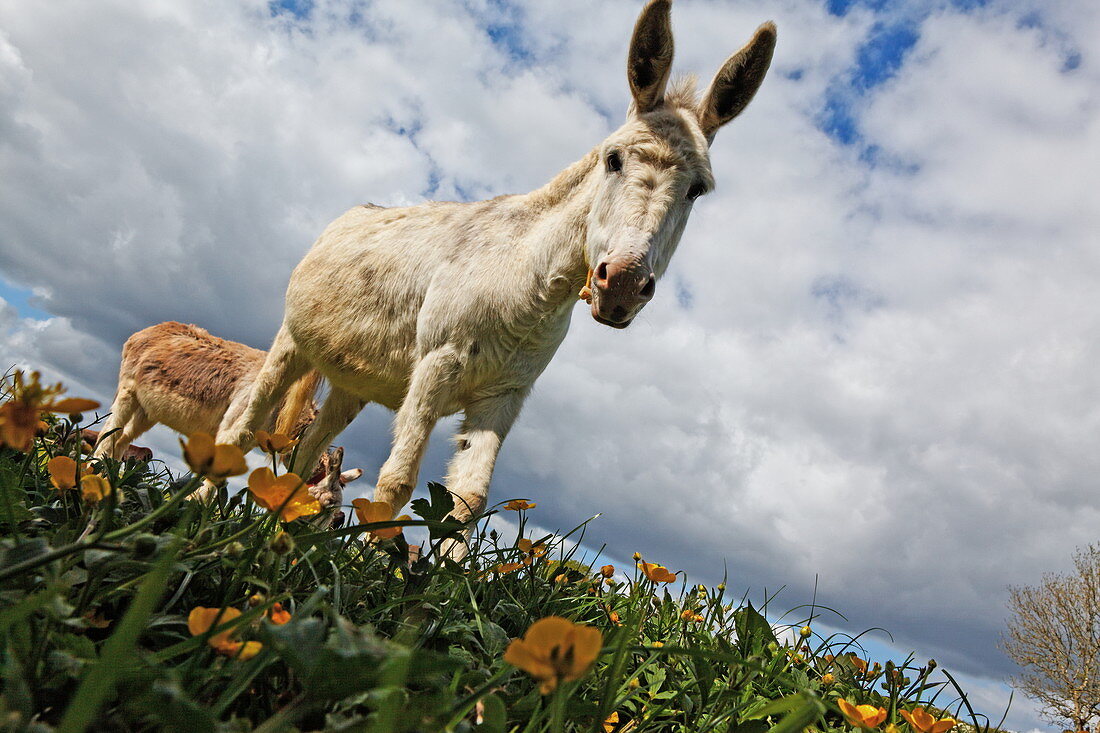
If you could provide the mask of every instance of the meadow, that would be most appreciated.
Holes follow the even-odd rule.
[[[282,473],[277,452],[294,449],[293,440],[276,436],[269,441],[270,468],[258,469],[207,503],[192,498],[204,475],[216,480],[245,473],[241,452],[195,435],[180,444],[192,474],[174,475],[158,461],[90,460],[80,435],[94,402],[63,396],[62,388],[18,373],[5,378],[0,403],[0,728],[7,731],[462,731],[491,733],[544,731],[800,733],[860,730],[914,733],[993,729],[947,672],[932,661],[868,661],[857,637],[819,634],[815,626],[826,610],[807,605],[784,613],[782,629],[771,622],[774,600],[759,608],[723,584],[705,588],[635,552],[631,567],[615,567],[577,553],[586,525],[544,537],[528,531],[538,503],[519,499],[501,502],[476,519],[469,555],[457,563],[439,550],[463,528],[448,517],[454,504],[445,487],[434,483],[399,521],[372,521],[380,508],[360,499],[336,517],[326,516],[293,474]],[[498,511],[518,523],[519,538],[506,538],[488,525]],[[415,526],[428,540],[411,552],[404,531]]]

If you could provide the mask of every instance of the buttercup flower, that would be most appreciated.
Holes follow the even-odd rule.
[[[520,562],[511,562],[507,563],[502,563],[497,565],[493,568],[493,572],[501,575],[510,573],[525,567],[525,564]]]
[[[47,470],[50,476],[50,480],[55,489],[61,491],[73,489],[77,483],[77,462],[67,456],[56,456],[47,463]]]
[[[212,628],[234,620],[241,616],[241,612],[234,608],[220,609],[201,607],[193,608],[188,617],[188,629],[193,636],[198,636],[207,632]],[[206,642],[221,654],[245,660],[252,658],[262,649],[262,643],[254,641],[241,642],[231,638],[237,629],[231,629],[212,635]]]
[[[537,502],[528,502],[524,500],[517,500],[508,501],[504,506],[504,509],[515,511],[526,510],[534,508],[537,506]]]
[[[6,445],[22,452],[29,452],[36,432],[45,426],[40,417],[44,412],[71,414],[94,410],[101,405],[96,401],[79,398],[54,399],[66,390],[61,384],[42,385],[39,372],[31,372],[27,378],[20,369],[13,373],[9,400],[0,406],[0,446]]]
[[[503,657],[505,661],[525,671],[540,682],[540,692],[545,695],[553,691],[560,682],[577,680],[585,674],[597,657],[602,647],[602,634],[597,628],[581,624],[575,624],[568,620],[557,616],[549,616],[533,623],[522,639],[516,639],[511,642]]]
[[[82,498],[91,503],[97,503],[111,494],[112,489],[107,480],[100,476],[95,474],[82,476],[80,480]],[[119,492],[118,500],[121,501],[121,492]]]
[[[920,733],[944,733],[959,724],[956,719],[949,717],[938,719],[921,707],[915,707],[912,711],[898,710],[901,715],[912,727],[916,731]]]
[[[680,616],[681,620],[688,621],[692,620],[695,616],[695,612],[691,609],[684,609]]]
[[[265,452],[273,455],[287,452],[293,448],[299,441],[291,438],[288,435],[280,433],[271,434],[266,431],[260,430],[256,430],[255,436],[258,446]]]
[[[394,520],[392,505],[385,501],[374,502],[362,498],[351,501],[359,523],[364,524]],[[393,527],[370,530],[371,536],[379,540],[386,540],[391,539],[402,533],[403,527]],[[402,515],[396,518],[397,521],[407,521],[412,519],[409,515]]]
[[[639,562],[638,566],[646,577],[650,580],[656,583],[669,583],[676,581],[676,574],[671,572],[665,567],[655,563]]]
[[[292,618],[291,614],[283,609],[281,603],[275,602],[269,613],[270,622],[276,625],[282,625],[288,623]]]
[[[826,686],[834,684],[836,679],[832,673],[825,673],[821,679],[821,683]]]
[[[603,722],[603,729],[604,733],[614,733],[618,728],[620,720],[618,712],[612,712]]]
[[[213,436],[203,433],[197,433],[190,436],[186,442],[180,441],[185,460],[194,473],[205,477],[214,482],[219,482],[230,476],[243,475],[247,470],[247,465],[242,451],[238,447],[224,444],[215,444]]]
[[[517,548],[526,555],[523,561],[523,565],[530,565],[534,557],[539,557],[546,554],[548,548],[542,543],[534,544],[530,539],[524,538],[520,538],[517,542]]]
[[[248,482],[249,491],[257,504],[273,512],[280,512],[280,518],[284,521],[292,521],[298,517],[314,515],[321,511],[321,507],[317,499],[310,495],[301,479],[295,473],[287,473],[277,478],[269,467],[263,467],[257,469],[250,474]]]
[[[606,578],[610,578],[615,574],[615,569],[613,565],[608,564],[600,568],[600,575]]]
[[[852,726],[863,728],[874,728],[878,726],[885,720],[887,712],[884,708],[866,704],[860,705],[853,705],[841,697],[837,703],[845,717]]]

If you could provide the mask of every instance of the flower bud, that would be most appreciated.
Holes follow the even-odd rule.
[[[826,686],[834,684],[836,680],[835,676],[831,673],[827,673],[822,676],[821,680],[822,684]]]
[[[226,546],[225,551],[228,556],[236,558],[242,555],[245,551],[245,546],[241,543],[237,541],[233,541]]]
[[[634,552],[636,553],[633,553],[632,557],[636,562],[642,560],[642,555],[638,552]]]
[[[278,555],[285,555],[293,551],[295,544],[292,536],[285,531],[281,531],[270,541],[269,546],[272,551]]]
[[[264,594],[258,592],[253,594],[249,597],[247,602],[249,607],[254,607],[258,606],[262,604],[267,600]]]
[[[721,592],[725,590],[726,588],[726,584],[724,583],[720,583],[716,588],[717,590]]]
[[[600,574],[605,578],[611,578],[614,574],[615,570],[614,566],[609,564],[601,567]]]
[[[812,632],[811,627],[808,625],[801,627],[800,633],[800,637],[805,638],[811,636]]]
[[[640,681],[636,678],[632,678],[628,684],[629,689],[638,689],[640,686]]]

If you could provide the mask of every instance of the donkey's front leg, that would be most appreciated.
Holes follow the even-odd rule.
[[[415,367],[408,391],[396,415],[394,426],[394,440],[390,455],[382,467],[374,494],[374,501],[387,501],[395,514],[409,501],[416,483],[421,461],[425,452],[430,434],[436,423],[445,413],[454,388],[461,371],[461,365],[454,348],[444,347],[428,353]]]
[[[464,422],[456,437],[457,449],[449,465],[446,484],[455,499],[455,507],[451,515],[465,523],[480,514],[486,506],[488,491],[497,456],[504,439],[518,415],[528,390],[515,390],[474,402],[466,406]],[[443,546],[447,556],[457,560],[465,556],[467,549],[465,541],[451,540]],[[467,528],[464,533],[464,540],[470,536],[472,528]]]

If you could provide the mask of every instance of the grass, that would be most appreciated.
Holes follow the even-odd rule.
[[[886,715],[873,726],[894,733],[920,733],[899,714],[920,705],[938,716],[966,717],[973,728],[988,729],[952,680],[912,661],[866,665],[856,639],[837,635],[822,638],[813,629],[821,609],[803,608],[791,634],[777,636],[763,611],[725,589],[652,581],[636,568],[617,568],[612,579],[578,561],[575,539],[584,525],[565,536],[529,537],[547,552],[525,552],[487,527],[489,513],[477,523],[470,554],[459,564],[439,557],[438,548],[458,527],[446,518],[453,505],[444,487],[432,484],[429,498],[413,504],[416,519],[402,524],[427,528],[423,557],[410,564],[404,536],[370,544],[364,534],[394,522],[319,528],[315,517],[286,523],[253,502],[246,491],[205,503],[191,499],[199,479],[174,475],[157,463],[93,463],[115,490],[97,503],[52,485],[46,463],[59,454],[81,460],[78,424],[69,419],[51,419],[28,453],[0,447],[0,728],[15,731],[281,731],[285,730],[530,732],[537,731],[714,731],[748,733],[852,730],[836,700],[881,707]],[[547,615],[600,629],[603,642],[595,662],[543,695],[537,678],[503,659],[510,643]],[[229,609],[210,631],[193,635],[187,619],[195,608]],[[561,642],[557,661],[568,669],[582,650]],[[262,644],[254,657],[231,656],[246,640]],[[292,617],[281,625],[270,620],[276,603]],[[214,647],[224,629],[233,643],[219,651]],[[527,536],[527,512],[520,510],[520,536]]]

